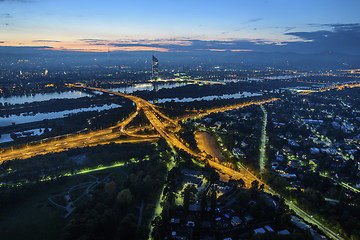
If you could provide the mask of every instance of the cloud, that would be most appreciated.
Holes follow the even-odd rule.
[[[251,19],[242,23],[243,24],[247,24],[256,22],[260,21],[264,19],[262,16],[261,18],[259,18]]]
[[[147,46],[151,45],[162,46],[188,46],[192,43],[188,41],[191,39],[185,38],[159,38],[157,39],[138,39],[134,40],[130,39],[113,41],[107,41],[107,44],[117,46]]]
[[[54,47],[46,46],[0,46],[0,49],[51,49]],[[3,43],[5,43],[4,41]]]
[[[334,24],[309,24],[309,26],[321,28],[329,28],[330,30],[337,31],[349,31],[360,30],[360,23],[355,23],[345,24],[338,23]]]
[[[215,52],[223,52],[227,51],[230,52],[234,52],[253,51],[253,49],[249,48],[255,45],[254,43],[250,43],[246,41],[206,41],[202,40],[182,39],[158,39],[154,40],[135,40],[133,41],[129,40],[121,42],[122,43],[117,42],[111,43],[111,46],[121,49],[124,48],[142,48],[145,50],[148,48],[152,48],[156,51],[177,52],[202,52],[206,51]]]
[[[293,32],[285,33],[285,35],[288,35],[295,36],[301,39],[306,40],[312,40],[310,41],[318,40],[322,37],[331,35],[334,33],[330,31],[321,30],[323,31],[305,32]]]
[[[59,43],[62,41],[54,40],[33,40],[33,42],[37,42],[50,43]]]
[[[2,13],[1,15],[0,13],[0,18],[12,18],[12,15],[8,13]]]
[[[253,23],[260,21],[264,19],[263,17],[260,18],[256,18],[248,20],[244,22],[240,23],[240,25],[246,25],[241,27],[240,27],[232,31],[226,31],[222,32],[216,36],[228,34],[233,32],[237,32],[247,28],[249,27],[248,24]],[[256,30],[256,28],[253,29]]]
[[[285,28],[284,32],[288,32],[295,29],[297,27],[289,27]]]
[[[162,47],[144,46],[121,46],[116,48],[116,51],[130,51],[128,52],[135,51],[147,51],[164,52],[175,52],[177,51],[172,51],[169,49]]]
[[[69,49],[61,47],[62,48],[53,48],[53,50],[68,52],[99,52],[99,49],[83,48],[73,48]]]
[[[251,52],[254,50],[248,49],[198,49],[196,50],[203,51],[219,52]]]
[[[303,51],[308,52],[315,51],[319,52],[324,51],[341,52],[349,54],[360,54],[360,23],[355,23],[351,24],[324,24],[312,25],[314,26],[326,28],[322,30],[303,32],[289,32],[284,34],[287,35],[294,36],[301,40],[305,41],[300,44],[299,42],[287,43],[287,45],[292,46],[303,46]]]
[[[241,23],[240,25],[248,25],[248,24],[257,22],[262,20],[265,18],[261,17],[263,18],[259,18],[251,19],[247,21]],[[233,31],[234,32],[240,31],[244,29],[248,28],[248,26],[245,26],[238,28]]]
[[[45,51],[53,50],[53,48],[48,46],[36,46],[38,47],[30,46],[0,46],[0,55],[3,54],[17,54],[23,56],[29,54],[33,55],[34,54],[38,54]],[[5,44],[7,44],[6,42]]]
[[[34,40],[33,42],[46,44],[53,47],[53,50],[61,51],[104,52],[110,51],[113,52],[119,51],[136,52],[146,51],[165,52],[232,52],[243,52],[254,51],[253,47],[256,46],[257,42],[241,41],[209,41],[184,38],[175,38],[143,39],[121,39],[113,41],[102,39],[85,38],[83,39],[78,39],[78,42],[74,42],[70,43],[62,42],[58,44],[61,41],[49,40]]]
[[[106,42],[110,40],[100,39],[94,39],[88,38],[90,39],[78,39],[78,41],[80,41],[88,43],[93,43]]]
[[[285,53],[312,54],[330,52],[343,53],[353,55],[360,54],[360,23],[346,24],[320,24],[316,25],[317,30],[311,31],[292,31],[295,29],[290,27],[282,28],[282,32],[290,40],[284,41],[275,41],[260,39],[239,39],[217,40],[205,40],[185,38],[169,38],[147,39],[125,39],[111,40],[92,38],[86,38],[80,39],[76,42],[62,42],[54,40],[34,40],[33,43],[45,43],[40,45],[47,45],[58,51],[83,51],[96,52],[119,51],[135,51],[177,52],[200,53],[213,52],[244,53],[242,52]],[[253,19],[252,22],[261,20]],[[7,41],[6,45],[10,45]]]

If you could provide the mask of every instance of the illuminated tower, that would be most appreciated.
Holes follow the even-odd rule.
[[[158,80],[159,76],[158,71],[158,60],[153,54],[152,57],[152,80],[156,80],[154,81]]]

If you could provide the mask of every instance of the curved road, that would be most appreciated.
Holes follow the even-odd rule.
[[[122,140],[117,139],[120,136],[126,134],[125,127],[137,116],[138,112],[142,109],[145,115],[156,130],[168,143],[172,147],[176,147],[183,150],[196,157],[204,159],[199,153],[195,152],[184,145],[175,135],[174,130],[180,128],[179,124],[175,121],[166,116],[156,109],[154,105],[141,98],[134,96],[111,91],[102,89],[77,85],[69,84],[68,87],[77,87],[90,89],[108,93],[127,98],[134,102],[137,107],[136,112],[132,114],[122,122],[115,126],[107,129],[75,135],[71,135],[67,138],[44,142],[39,145],[28,145],[15,149],[6,151],[0,154],[0,163],[4,161],[11,160],[17,158],[28,158],[36,155],[63,151],[72,148],[86,146],[93,146],[107,143],[111,141],[118,142],[136,142],[147,141],[157,139],[152,136],[148,138],[137,138]],[[235,179],[244,178],[244,172],[252,179],[257,180],[261,183],[263,182],[246,169],[242,167],[241,172],[235,171],[227,167],[212,161],[208,163],[226,177]],[[274,98],[266,100],[255,101],[207,110],[193,116],[200,117],[213,113],[226,111],[241,108],[255,104],[260,105],[264,103],[278,100]],[[290,202],[287,202],[290,208],[294,210],[303,219],[316,225],[325,233],[330,237],[334,239],[341,239],[337,235],[327,228]],[[120,132],[112,130],[119,127]],[[166,119],[165,123],[158,118]],[[272,190],[268,190],[275,194]]]

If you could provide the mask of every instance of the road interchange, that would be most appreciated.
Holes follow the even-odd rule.
[[[256,180],[261,184],[265,185],[265,191],[273,194],[277,194],[267,186],[258,178],[255,176],[242,165],[238,166],[239,170],[236,171],[217,162],[212,159],[207,159],[199,153],[194,151],[185,145],[174,133],[181,129],[178,123],[180,119],[174,120],[168,117],[159,111],[156,106],[143,99],[135,96],[93,87],[89,87],[81,85],[67,84],[72,88],[83,88],[108,93],[126,98],[134,102],[136,106],[136,111],[131,114],[125,119],[114,126],[104,129],[69,135],[59,138],[53,138],[46,141],[41,141],[36,144],[28,144],[13,148],[0,152],[0,163],[16,159],[24,159],[39,155],[50,153],[65,151],[72,148],[95,146],[101,144],[107,144],[111,142],[120,143],[133,143],[153,141],[157,141],[159,137],[163,137],[170,146],[184,151],[196,158],[207,162],[220,173],[223,179],[231,179],[250,178]],[[148,135],[138,135],[134,131],[130,131],[126,128],[132,120],[138,115],[141,110],[158,134]],[[271,98],[265,100],[248,102],[229,106],[214,108],[186,116],[185,118],[202,117],[212,113],[222,112],[241,108],[252,105],[259,105],[278,100],[275,98]],[[341,239],[329,229],[325,227],[320,223],[316,221],[309,215],[288,201],[286,201],[287,205],[297,213],[305,220],[315,224],[325,233],[333,239]],[[125,139],[119,138],[126,135]]]

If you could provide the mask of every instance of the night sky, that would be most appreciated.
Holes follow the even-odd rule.
[[[37,47],[63,51],[90,51],[95,52],[118,51],[144,51],[177,52],[212,51],[243,52],[255,51],[266,52],[287,52],[310,53],[329,51],[351,54],[360,54],[360,0],[352,0],[226,0],[220,1],[204,0],[184,0],[180,1],[144,0],[121,1],[117,0],[87,1],[81,0],[0,0],[0,46],[15,47],[21,46],[32,47]]]

